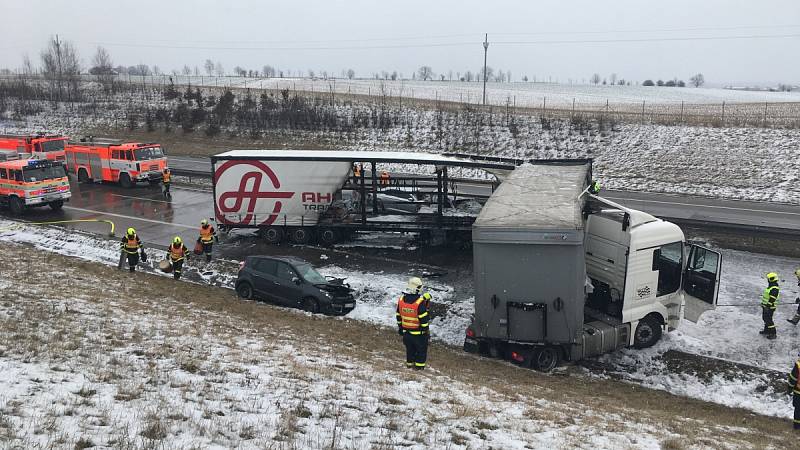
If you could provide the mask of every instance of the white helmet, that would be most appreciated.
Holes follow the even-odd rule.
[[[408,281],[406,289],[406,293],[413,294],[419,294],[421,290],[423,285],[422,280],[418,277],[411,277]]]

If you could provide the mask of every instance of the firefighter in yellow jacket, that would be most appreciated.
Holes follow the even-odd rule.
[[[173,240],[172,244],[168,247],[170,261],[172,265],[173,270],[172,270],[174,279],[179,280],[181,276],[183,263],[188,256],[188,249],[182,241],[180,237],[176,236]]]
[[[780,294],[780,289],[778,285],[779,277],[777,273],[771,272],[766,275],[768,285],[762,294],[761,304],[762,308],[762,317],[764,324],[764,328],[760,333],[770,339],[776,339],[776,327],[774,323],[774,315],[778,302]]]
[[[141,258],[143,262],[146,262],[146,255],[144,251],[144,247],[134,228],[128,228],[124,237],[122,237],[121,244],[121,249],[122,253],[127,259],[130,272],[134,272],[139,261],[141,252]],[[120,268],[122,268],[122,258],[120,261]]]
[[[209,224],[208,220],[204,219],[201,222],[200,233],[197,242],[202,245],[202,253],[204,253],[206,257],[206,261],[210,262],[212,258],[212,251],[213,243],[218,241],[215,228]]]
[[[403,337],[403,341],[406,351],[406,366],[420,371],[426,367],[430,320],[429,309],[430,294],[422,292],[422,280],[416,276],[409,279],[405,293],[399,298],[396,313],[399,334]]]

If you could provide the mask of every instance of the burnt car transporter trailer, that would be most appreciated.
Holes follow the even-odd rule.
[[[269,243],[278,243],[284,240],[300,244],[316,241],[323,245],[330,245],[347,238],[357,231],[382,231],[419,233],[422,239],[431,242],[470,240],[472,225],[479,211],[464,211],[454,207],[458,200],[472,197],[481,202],[491,191],[487,189],[485,195],[460,193],[458,187],[460,182],[481,183],[473,179],[450,177],[451,169],[476,170],[493,175],[483,184],[494,185],[515,168],[514,162],[500,162],[412,152],[276,150],[235,150],[211,156],[215,217],[221,231],[243,228],[257,228]]]

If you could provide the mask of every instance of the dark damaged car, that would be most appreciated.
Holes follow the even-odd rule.
[[[355,301],[352,290],[348,284],[344,283],[344,279],[327,278],[318,273],[312,265],[305,261],[291,257],[257,256],[248,256],[241,264],[235,286],[238,296],[247,299],[264,299],[280,305],[299,308],[312,313],[321,313],[333,315],[344,315],[355,309]]]

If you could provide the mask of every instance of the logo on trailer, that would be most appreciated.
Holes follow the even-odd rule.
[[[271,225],[277,219],[283,205],[280,199],[289,199],[296,193],[278,191],[281,185],[276,175],[270,167],[260,161],[238,160],[231,160],[225,162],[215,170],[215,180],[219,180],[224,173],[233,167],[244,166],[250,166],[248,171],[242,174],[238,190],[225,192],[220,195],[215,206],[218,218],[222,223],[238,225],[248,225],[252,222],[261,218],[256,215],[256,208],[259,203],[272,202],[272,207],[260,208],[260,210],[272,211],[260,222],[254,224],[259,225]],[[229,214],[245,215],[238,221],[231,220]],[[269,180],[269,183],[262,183],[265,177]]]

